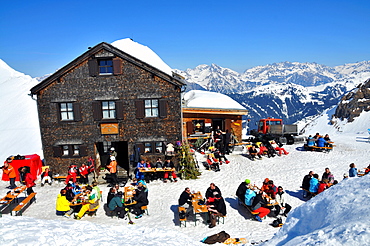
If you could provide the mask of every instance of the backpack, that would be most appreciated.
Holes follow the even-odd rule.
[[[208,244],[214,244],[218,242],[222,243],[228,239],[229,237],[230,239],[230,235],[224,231],[222,231],[218,233],[213,235],[209,236],[202,240],[203,243]]]
[[[271,225],[274,227],[281,227],[283,223],[282,224],[282,220],[279,216],[277,219],[273,221]]]

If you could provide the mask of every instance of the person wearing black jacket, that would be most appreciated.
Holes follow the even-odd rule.
[[[265,197],[266,196],[262,190],[260,190],[258,194],[254,197],[251,209],[252,209],[253,212],[258,212],[259,214],[255,216],[255,219],[259,221],[260,222],[262,222],[261,218],[262,218],[269,214],[270,213],[270,209],[266,208],[268,203]]]
[[[192,206],[192,195],[190,190],[187,186],[180,196],[179,200],[178,201],[179,206],[182,207],[186,208],[186,216],[188,216],[190,212],[191,212],[193,207]]]
[[[250,180],[248,179],[245,180],[245,181],[241,183],[237,189],[236,194],[236,196],[240,199],[238,200],[244,203],[245,199],[245,195],[247,188],[248,190],[248,185],[250,184]]]
[[[135,188],[135,193],[133,199],[137,203],[132,206],[132,209],[133,213],[137,216],[134,218],[138,219],[142,217],[143,212],[141,208],[143,206],[144,206],[148,205],[149,201],[148,201],[146,192],[145,191],[145,187],[141,186],[138,186],[136,190]]]
[[[213,197],[209,197],[207,200],[207,206],[209,213],[210,223],[209,228],[212,228],[216,226],[217,217],[222,216],[226,216],[226,206],[223,197],[222,198],[220,194],[217,194]]]
[[[220,189],[213,183],[211,183],[209,188],[206,191],[205,196],[208,200],[209,197],[215,197],[218,193],[221,197],[222,195]]]
[[[307,191],[309,190],[310,186],[310,181],[314,173],[313,171],[310,171],[309,174],[305,175],[303,180],[302,183],[303,194],[303,198],[307,198],[308,197],[308,193]]]

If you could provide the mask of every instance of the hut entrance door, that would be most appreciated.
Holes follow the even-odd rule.
[[[104,142],[97,142],[96,145],[97,152],[99,153],[100,158],[100,162],[102,166],[109,164],[110,150],[113,146],[114,147],[116,152],[117,152],[117,164],[126,170],[130,169],[129,168],[129,163],[128,146],[128,142],[126,141],[110,142],[106,141]]]

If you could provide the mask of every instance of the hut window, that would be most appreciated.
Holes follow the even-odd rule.
[[[145,101],[145,117],[158,117],[158,99],[148,99],[146,100]]]
[[[116,106],[115,101],[102,101],[102,111],[103,119],[115,119],[116,117]]]
[[[64,145],[54,146],[53,148],[55,157],[64,157],[68,158],[73,157],[77,157],[86,156],[87,154],[87,148],[85,145],[75,144],[67,144],[69,145]]]
[[[73,103],[60,103],[60,116],[62,121],[65,120],[74,120]]]
[[[143,143],[144,147],[144,153],[149,154],[158,153],[156,154],[163,153],[163,146],[164,146],[163,142],[145,142]],[[138,145],[141,145],[139,142]]]
[[[113,73],[113,63],[112,59],[103,59],[98,61],[99,69],[99,75],[112,75]]]

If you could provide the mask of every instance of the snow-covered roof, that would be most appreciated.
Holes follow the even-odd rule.
[[[210,108],[225,109],[229,109],[246,110],[246,108],[228,96],[220,93],[206,91],[198,90],[191,90],[184,95],[185,104],[184,107],[193,108]]]
[[[136,58],[143,61],[156,68],[166,73],[167,74],[172,76],[172,69],[153,51],[148,47],[138,43],[129,38],[125,38],[120,40],[114,41],[111,45]]]

